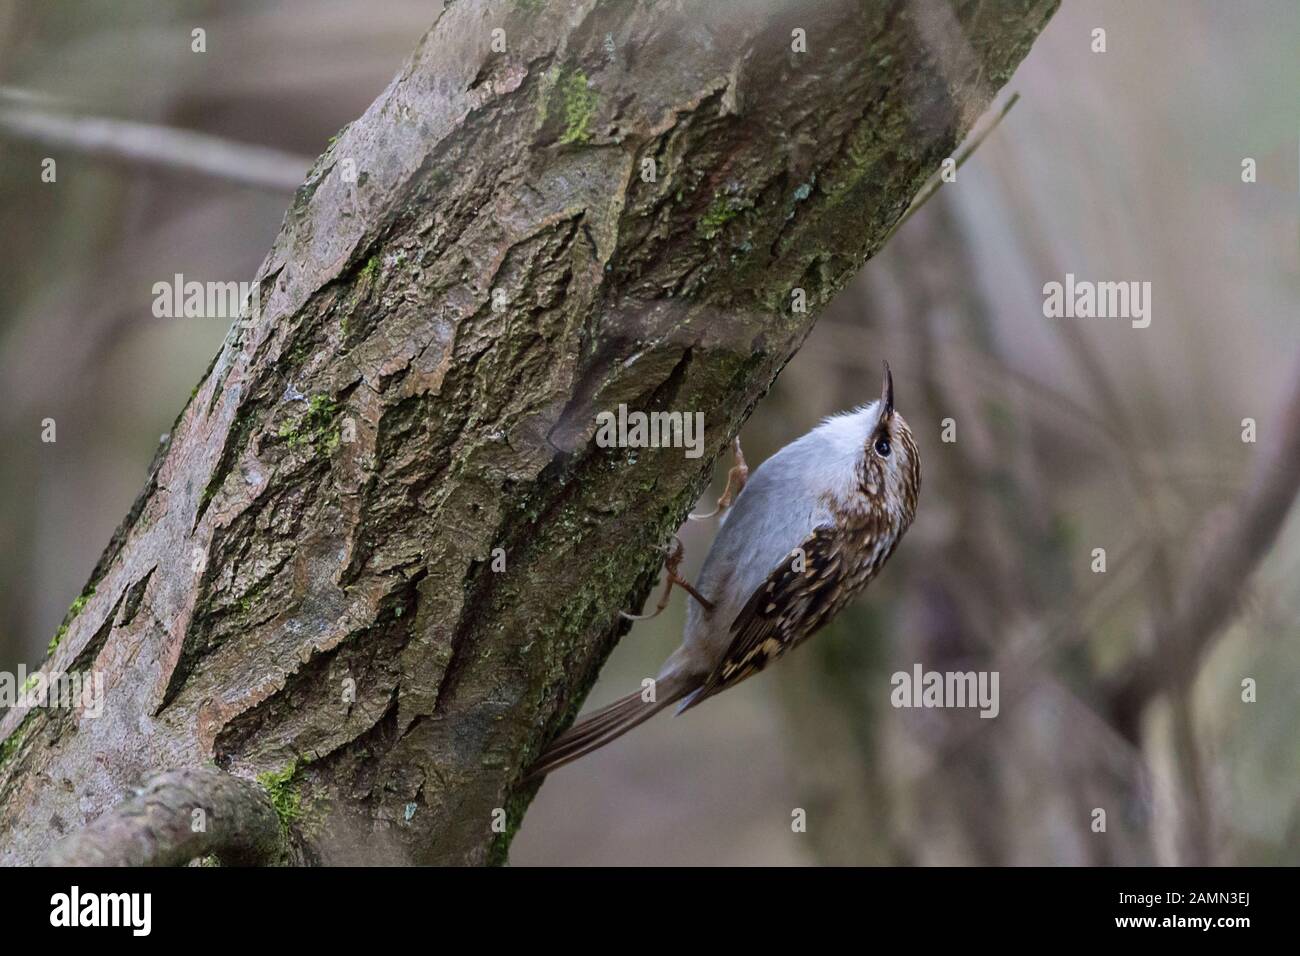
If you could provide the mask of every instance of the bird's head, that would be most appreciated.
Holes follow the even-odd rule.
[[[872,503],[873,508],[883,509],[892,524],[901,529],[910,524],[916,508],[920,484],[920,467],[919,454],[908,424],[895,407],[892,373],[885,362],[881,397],[875,407],[876,417],[875,424],[868,432],[863,454],[861,487]]]

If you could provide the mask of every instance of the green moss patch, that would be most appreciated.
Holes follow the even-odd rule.
[[[565,74],[558,81],[554,95],[558,96],[564,122],[564,129],[559,140],[560,144],[581,144],[590,141],[591,125],[597,110],[598,95],[590,86],[585,72],[576,70]]]
[[[277,434],[291,447],[310,445],[327,454],[331,454],[341,441],[341,425],[337,420],[340,410],[339,404],[325,395],[314,395],[308,400],[306,413],[302,417],[283,422]]]
[[[279,818],[282,828],[287,831],[302,815],[302,799],[292,782],[298,768],[298,761],[296,760],[279,771],[269,771],[257,776],[257,781],[264,789]]]
[[[50,641],[47,648],[47,655],[52,655],[60,644],[71,624],[82,611],[95,592],[95,587],[90,587],[79,596],[71,605],[64,619],[56,633]]]
[[[696,225],[697,234],[706,239],[711,239],[718,235],[726,226],[743,212],[753,206],[752,202],[742,197],[720,193],[714,199]]]

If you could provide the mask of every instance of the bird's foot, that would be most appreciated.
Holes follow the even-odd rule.
[[[678,585],[709,611],[714,610],[714,604],[700,594],[696,588],[679,575],[678,569],[684,557],[684,546],[678,536],[674,535],[672,549],[666,549],[667,555],[664,566],[665,574],[665,582],[660,598],[653,611],[647,614],[634,614],[624,611],[619,612],[621,617],[630,621],[640,621],[653,619],[664,611],[669,602],[673,585]]]
[[[714,510],[706,514],[688,514],[688,520],[707,520],[717,516],[731,506],[735,499],[743,489],[748,479],[749,469],[745,460],[738,436],[733,441],[733,450],[734,466],[729,470],[727,484],[723,494],[718,500]]]

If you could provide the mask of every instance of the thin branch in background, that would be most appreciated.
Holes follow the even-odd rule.
[[[1200,534],[1199,561],[1182,579],[1170,613],[1154,622],[1148,649],[1111,683],[1108,696],[1121,727],[1132,735],[1142,710],[1158,693],[1184,686],[1196,673],[1215,636],[1234,614],[1242,588],[1274,542],[1300,490],[1300,364],[1293,370],[1290,397],[1276,417],[1275,440],[1263,447],[1248,490],[1227,512],[1207,521]]]
[[[939,352],[960,360],[957,364],[960,371],[979,378],[988,386],[1015,385],[1029,396],[1042,399],[1054,408],[1047,408],[1040,402],[1027,404],[1028,411],[1047,420],[1046,415],[1053,410],[1058,414],[1054,421],[1086,426],[1088,430],[1107,440],[1118,451],[1123,451],[1123,439],[1120,433],[1103,419],[1073,399],[1063,391],[1004,361],[992,359],[960,341],[954,334],[934,335],[933,341]],[[860,329],[845,327],[842,341],[838,340],[837,322],[823,322],[819,329],[830,328],[837,337],[832,340],[824,331],[818,341],[804,347],[826,365],[839,365],[851,371],[858,370],[856,350],[860,342]],[[890,335],[909,341],[917,335],[917,331],[906,326],[890,328]],[[947,377],[953,370],[948,368],[923,369],[922,374],[935,378]]]
[[[1077,369],[1081,372],[1104,417],[1121,436],[1119,464],[1139,507],[1133,513],[1150,538],[1149,563],[1143,576],[1152,585],[1147,600],[1149,619],[1159,621],[1172,617],[1175,600],[1174,560],[1175,534],[1168,524],[1162,504],[1172,492],[1145,473],[1141,450],[1147,446],[1108,370],[1078,326],[1069,322],[1051,324]],[[1017,187],[1021,180],[1014,158],[1009,157],[999,170],[1004,182],[1007,201],[1017,217],[1029,260],[1035,264],[1040,275],[1060,274],[1030,196]],[[1193,749],[1177,746],[1171,756],[1175,776],[1183,783],[1179,812],[1184,832],[1190,827],[1210,828],[1213,824],[1202,781],[1192,779],[1199,766]],[[1114,732],[1139,746],[1141,737],[1139,722],[1146,701],[1130,712],[1111,706],[1108,714],[1115,719]],[[1206,862],[1199,854],[1201,846],[1196,836],[1185,832],[1181,842],[1194,857],[1194,862]],[[1139,643],[1140,654],[1150,646]]]
[[[1008,689],[1000,696],[1000,713],[1008,714],[1027,699],[1033,688],[1034,673],[1050,674],[1044,665],[1049,656],[1076,646],[1107,618],[1116,613],[1131,599],[1148,574],[1151,556],[1144,553],[1140,542],[1135,542],[1120,551],[1117,563],[1133,567],[1133,572],[1129,577],[1112,576],[1075,603],[1053,615],[1050,620],[1029,621],[1042,636],[1036,643],[1021,641],[995,649],[995,670],[1002,674],[1021,675],[1007,681]],[[950,741],[952,750],[942,755],[947,757],[973,742],[981,731],[978,724],[967,725],[965,732]],[[1079,704],[1095,713],[1093,708],[1079,699]]]
[[[1143,506],[1134,513],[1150,535],[1155,554],[1156,602],[1165,606],[1172,598],[1171,558],[1167,552],[1174,536],[1165,524],[1160,507],[1160,489],[1142,469],[1141,452],[1146,446],[1109,372],[1077,325],[1065,322],[1049,324],[1082,376],[1111,434],[1117,435],[1120,454],[1116,460],[1130,484],[1135,497]],[[1003,194],[1019,229],[1026,256],[1039,276],[1059,275],[1062,271],[1044,232],[1032,199],[1018,185],[1025,180],[1013,154],[1009,151],[998,168],[1003,184]]]
[[[302,182],[313,159],[265,147],[233,142],[223,138],[164,126],[101,117],[66,115],[27,105],[0,106],[0,135],[93,156],[146,166],[183,171],[276,192],[293,192]],[[5,88],[2,99],[12,102],[23,99],[11,88]]]
[[[955,168],[959,170],[990,134],[996,129],[1003,119],[1020,98],[1019,92],[1014,92],[1001,109],[984,128],[976,133],[956,157]],[[937,173],[915,198],[908,208],[887,234],[881,245],[886,245],[893,236],[943,185],[941,174]]]
[[[8,103],[31,107],[40,107],[67,111],[71,108],[68,100],[64,97],[42,91],[4,85],[0,85],[0,100]]]

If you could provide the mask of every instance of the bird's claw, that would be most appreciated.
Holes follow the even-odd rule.
[[[743,489],[748,479],[749,471],[738,436],[733,441],[733,452],[734,464],[728,473],[727,485],[712,511],[706,514],[688,514],[687,519],[695,521],[708,520],[715,517],[730,507]]]
[[[633,614],[620,609],[619,617],[632,622],[654,619],[666,609],[674,585],[680,586],[699,602],[708,610],[713,610],[714,605],[700,594],[693,586],[678,574],[677,570],[684,557],[684,546],[678,535],[673,534],[671,547],[667,545],[659,545],[657,549],[664,552],[667,556],[664,563],[665,577],[665,584],[659,600],[652,612],[645,614]]]

